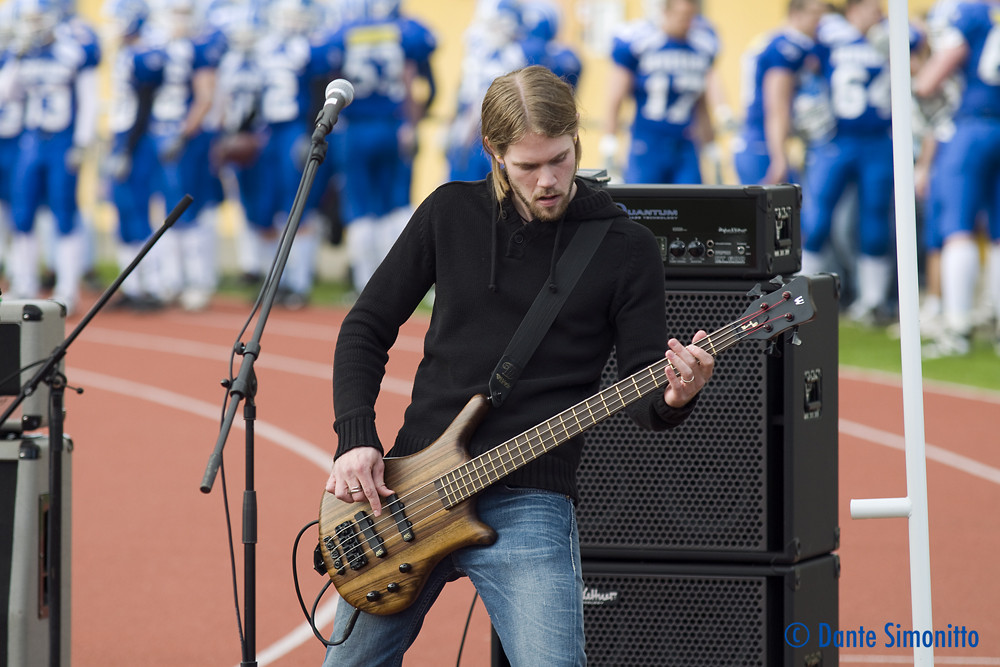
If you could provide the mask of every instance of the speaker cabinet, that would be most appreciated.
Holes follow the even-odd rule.
[[[50,664],[52,614],[48,603],[49,571],[48,527],[52,496],[49,491],[50,451],[48,436],[32,435],[26,437],[0,440],[0,667],[33,667]],[[67,667],[70,663],[70,536],[71,461],[72,441],[65,436],[62,451],[62,505],[60,534],[62,547],[59,609],[60,665]]]
[[[840,564],[837,555],[828,554],[791,565],[776,566],[732,564],[639,563],[616,561],[583,561],[585,638],[588,663],[591,667],[731,667],[830,667],[839,664],[838,649],[827,639],[838,629]],[[507,667],[509,663],[494,631],[492,638],[492,667]]]
[[[792,563],[837,549],[839,542],[838,511],[838,399],[837,366],[839,286],[835,275],[813,276],[811,290],[817,316],[798,331],[799,345],[793,345],[787,333],[772,341],[746,341],[720,354],[713,377],[700,396],[696,410],[684,424],[666,432],[650,432],[637,427],[623,412],[589,430],[578,475],[581,499],[577,511],[582,556],[594,559]],[[687,343],[697,330],[715,331],[740,317],[752,301],[746,294],[756,283],[716,281],[672,281],[666,295],[669,334]],[[602,389],[619,380],[613,353],[604,371]]]

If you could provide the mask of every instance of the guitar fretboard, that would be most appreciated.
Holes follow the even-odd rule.
[[[628,405],[667,383],[666,369],[674,366],[664,358],[609,387],[580,403],[569,408],[543,423],[522,433],[443,475],[435,481],[435,485],[446,507],[450,508],[465,500],[530,462],[620,411]],[[718,330],[699,340],[696,345],[716,356],[758,329],[767,326],[767,322],[745,317]],[[766,312],[763,308],[758,314]]]

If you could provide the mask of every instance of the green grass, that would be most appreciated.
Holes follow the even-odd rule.
[[[897,373],[902,372],[900,341],[884,328],[866,327],[842,321],[839,328],[839,361],[841,365]],[[922,360],[921,371],[924,379],[938,380],[1000,391],[1000,358],[994,350],[992,341],[986,336],[978,336],[974,342],[972,353],[966,356]]]

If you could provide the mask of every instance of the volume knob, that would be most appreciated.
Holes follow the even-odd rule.
[[[688,244],[687,249],[688,253],[693,257],[698,258],[703,256],[705,252],[705,247],[704,243],[697,239],[696,239]]]

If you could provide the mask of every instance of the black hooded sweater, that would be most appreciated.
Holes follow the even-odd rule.
[[[580,225],[612,217],[613,224],[501,408],[490,409],[467,444],[473,457],[547,420],[598,392],[602,372],[614,346],[621,378],[662,359],[666,348],[665,289],[661,255],[651,231],[627,218],[605,191],[593,189],[577,178],[577,192],[561,221],[522,221],[508,198],[498,207],[489,181],[455,182],[441,186],[421,204],[343,322],[336,345],[333,379],[337,456],[362,445],[383,449],[375,428],[375,405],[390,349],[403,325],[432,286],[435,290],[435,301],[408,409],[389,456],[412,455],[438,438],[475,394],[486,394],[493,370],[540,289],[553,281],[552,267]],[[584,440],[579,435],[508,475],[503,484],[552,490],[577,499],[576,473]],[[660,389],[628,406],[629,415],[642,427],[660,431],[683,422],[696,401],[678,410],[666,405]]]

